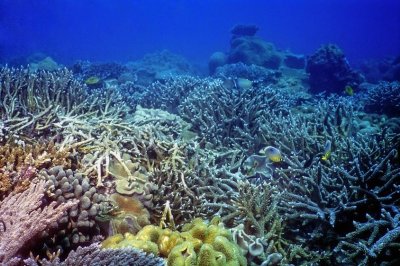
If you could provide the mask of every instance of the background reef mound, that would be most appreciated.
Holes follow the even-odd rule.
[[[281,68],[304,69],[305,65],[305,60],[304,56],[294,54],[290,52],[277,49],[272,43],[267,42],[259,37],[255,36],[256,32],[258,31],[258,27],[254,25],[241,25],[239,24],[232,28],[231,32],[232,36],[230,42],[230,49],[226,52],[216,52],[212,54],[209,60],[209,72],[212,76],[219,67],[229,64],[243,63],[247,65],[254,65],[263,67],[272,70],[277,70]]]
[[[1,191],[0,222],[16,224],[0,229],[0,245],[15,245],[2,251],[0,259],[5,263],[26,259],[31,251],[42,259],[46,257],[51,261],[76,260],[73,255],[100,248],[92,245],[101,238],[124,233],[135,235],[144,228],[165,222],[165,215],[178,230],[199,218],[206,222],[218,215],[249,265],[355,264],[374,265],[381,263],[396,263],[396,253],[400,240],[399,229],[399,157],[400,139],[396,119],[398,83],[387,83],[367,88],[354,97],[344,97],[336,94],[311,96],[303,84],[307,80],[297,77],[291,81],[287,71],[278,73],[264,67],[239,63],[220,66],[213,77],[172,76],[158,79],[150,84],[139,84],[134,81],[109,82],[107,77],[98,88],[87,88],[81,74],[74,75],[67,69],[31,72],[26,69],[2,68],[0,72],[1,118],[0,133],[0,177]],[[266,171],[248,177],[242,164],[267,146],[277,147],[282,154],[282,160],[269,163]],[[14,208],[15,202],[21,202],[21,206],[37,206],[38,220],[51,216],[40,234],[28,226],[24,238],[17,239],[19,227],[30,223],[29,208],[22,208],[14,221],[5,211]],[[104,258],[104,254],[123,258],[136,252],[130,249],[93,251],[94,259]],[[159,259],[141,254],[131,255],[139,260],[153,261],[157,266]],[[391,121],[381,114],[371,114],[374,109],[392,114]],[[102,77],[102,68],[92,68],[90,75]],[[385,102],[390,103],[391,109],[385,110]],[[29,203],[36,198],[36,205]]]

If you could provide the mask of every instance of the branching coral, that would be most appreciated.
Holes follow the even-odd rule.
[[[134,108],[138,105],[140,105],[145,108],[150,108],[161,109],[176,114],[178,111],[178,107],[190,94],[193,90],[203,88],[210,86],[211,79],[203,79],[186,76],[174,76],[152,83],[147,86],[142,86],[135,83],[127,83],[120,86],[120,91],[125,95],[124,100],[128,105]]]
[[[308,247],[315,250],[322,244],[328,246],[335,247],[338,243],[338,238],[354,230],[353,221],[362,222],[368,214],[376,218],[382,208],[393,214],[392,207],[399,197],[395,183],[399,176],[395,161],[396,153],[394,148],[399,146],[394,136],[389,131],[383,137],[359,134],[353,130],[358,118],[357,112],[349,108],[349,104],[345,101],[334,106],[324,104],[319,107],[319,112],[301,116],[292,114],[288,117],[265,116],[263,131],[267,142],[280,147],[284,156],[284,161],[269,178],[280,190],[284,191],[279,206],[279,211],[286,223],[286,237],[291,230],[297,239],[302,239],[308,243]],[[323,144],[326,139],[332,141],[332,153],[329,159],[323,160]],[[323,114],[319,118],[316,114]],[[332,256],[328,259],[334,260]]]
[[[5,67],[0,70],[0,97],[2,100],[0,106],[0,112],[5,119],[4,124],[11,137],[17,137],[13,134],[34,135],[38,135],[51,129],[53,123],[57,121],[58,113],[72,114],[81,112],[89,102],[88,95],[83,86],[72,77],[72,73],[65,69],[59,70],[52,72],[40,71],[32,73],[25,69],[13,69]]]
[[[44,168],[56,165],[63,165],[67,167],[72,167],[72,158],[70,157],[70,153],[68,149],[59,150],[56,144],[52,141],[47,143],[38,141],[37,143],[33,144],[20,145],[14,144],[6,144],[0,147],[0,174],[1,178],[0,191],[0,198],[8,193],[13,189],[14,193],[23,191],[28,187],[30,182],[37,174],[37,172]]]
[[[400,112],[400,82],[383,82],[378,85],[368,88],[365,94],[365,106],[366,110],[370,112],[382,114],[386,114],[387,116],[392,117],[397,116]]]
[[[249,144],[257,146],[260,140],[256,137],[259,133],[259,129],[257,121],[262,114],[271,110],[284,112],[295,103],[290,100],[290,93],[278,90],[272,87],[254,86],[245,89],[233,88],[225,85],[220,79],[215,79],[206,87],[200,87],[195,89],[183,102],[180,106],[179,111],[180,115],[186,120],[191,122],[193,126],[193,130],[208,142],[218,146],[249,148]]]
[[[5,263],[13,257],[17,255],[22,249],[27,248],[28,241],[33,240],[43,231],[59,220],[67,210],[77,205],[77,201],[73,200],[62,203],[57,206],[57,202],[51,202],[49,205],[42,208],[42,200],[45,190],[45,182],[40,182],[36,184],[32,183],[29,189],[19,194],[7,196],[0,204],[0,222],[1,226],[0,235],[0,261]]]
[[[400,215],[398,212],[394,215],[382,208],[381,212],[381,216],[376,219],[367,214],[367,221],[363,222],[354,222],[355,230],[345,236],[345,240],[342,240],[334,250],[341,256],[337,259],[341,263],[352,263],[356,262],[360,265],[368,265],[375,264],[382,261],[387,261],[392,265],[398,264],[400,261],[397,255],[400,244]],[[397,208],[394,205],[393,208]]]

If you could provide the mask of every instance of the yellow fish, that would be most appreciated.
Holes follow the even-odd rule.
[[[326,161],[330,158],[331,152],[331,141],[329,140],[327,140],[324,147],[323,156],[322,155],[321,160]]]
[[[279,149],[276,148],[272,146],[268,146],[266,147],[260,151],[260,153],[265,155],[271,162],[277,163],[282,161],[282,155]]]

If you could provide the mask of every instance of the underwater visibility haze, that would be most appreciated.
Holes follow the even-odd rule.
[[[341,0],[227,1],[164,0],[110,1],[103,0],[51,1],[0,0],[0,265],[254,265],[400,265],[400,2],[385,0]]]

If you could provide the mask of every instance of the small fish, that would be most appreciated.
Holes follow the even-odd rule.
[[[243,78],[239,78],[236,80],[236,84],[238,88],[243,89],[247,89],[251,88],[253,84],[251,83],[253,82],[248,79]]]
[[[329,140],[327,140],[324,147],[323,156],[322,155],[321,160],[326,161],[330,158],[331,152],[331,141]]]
[[[353,96],[354,95],[354,91],[352,87],[349,85],[347,85],[344,90],[344,93],[349,96]]]
[[[260,149],[260,153],[265,155],[271,162],[277,163],[282,161],[282,155],[279,149],[276,148],[272,146],[268,146],[261,150]]]
[[[251,155],[244,161],[243,166],[245,173],[247,177],[253,176],[257,174],[267,175],[271,173],[271,169],[268,166],[268,161],[267,157],[263,156],[255,155]]]

